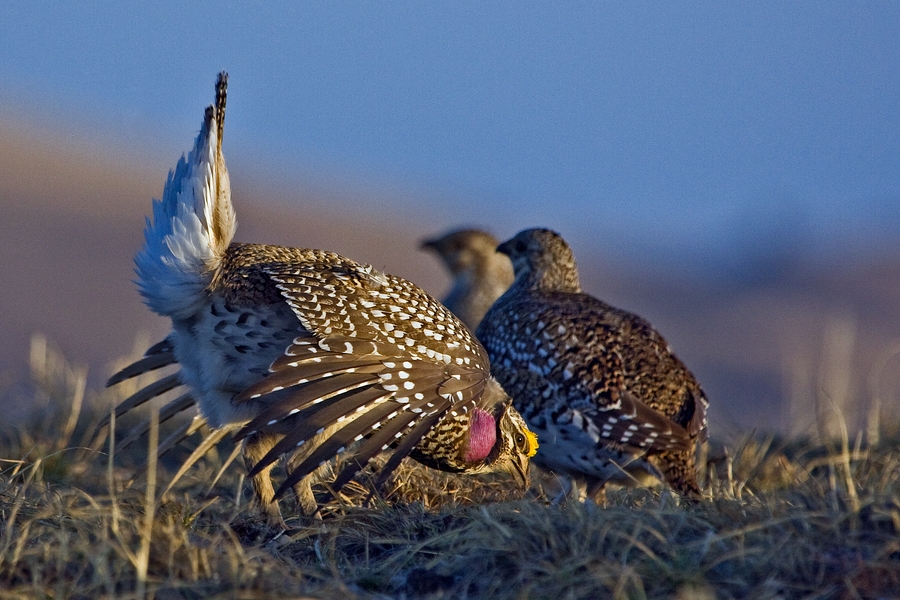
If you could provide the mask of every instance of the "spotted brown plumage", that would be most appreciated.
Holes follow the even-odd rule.
[[[443,304],[462,320],[468,327],[474,331],[489,308],[508,288],[513,280],[513,269],[507,256],[495,252],[498,242],[490,233],[475,229],[461,229],[452,231],[440,237],[426,240],[422,244],[422,248],[435,252],[450,272],[452,279],[450,290],[442,300]]]
[[[568,474],[587,484],[589,494],[598,495],[607,481],[630,483],[643,472],[663,480],[685,496],[699,496],[694,453],[698,442],[707,438],[707,399],[697,380],[673,352],[661,335],[645,320],[582,292],[574,256],[566,243],[555,231],[529,228],[497,248],[511,259],[517,276],[512,286],[489,310],[476,333],[490,355],[493,374],[511,396],[515,405],[542,442],[534,463],[553,471]]]
[[[389,447],[394,453],[382,470],[382,480],[407,454],[435,468],[469,473],[504,469],[525,479],[529,457],[534,454],[537,442],[490,373],[487,352],[456,317],[414,284],[328,251],[231,242],[237,224],[230,198],[230,185],[221,148],[227,78],[223,73],[217,83],[216,103],[208,108],[194,149],[170,174],[161,201],[154,201],[153,222],[147,221],[145,246],[135,258],[139,289],[150,309],[172,319],[173,331],[155,350],[111,379],[111,383],[160,366],[178,364],[180,370],[127,402],[126,410],[155,395],[155,390],[183,385],[189,391],[171,411],[196,403],[203,418],[218,434],[233,430],[241,441],[257,498],[273,518],[281,518],[274,499],[292,485],[306,513],[317,509],[310,485],[327,474],[327,461],[347,451],[352,459],[330,487],[336,491],[372,458]],[[277,492],[271,484],[271,470],[279,457],[290,454],[288,478]]]

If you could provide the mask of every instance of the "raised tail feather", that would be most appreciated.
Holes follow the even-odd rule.
[[[236,219],[231,201],[230,183],[222,151],[222,139],[226,99],[227,75],[221,72],[216,83],[216,102],[206,109],[204,121],[194,146],[187,157],[182,156],[174,172],[170,171],[162,199],[153,201],[153,219],[146,222],[144,247],[135,258],[138,287],[147,305],[158,314],[176,319],[189,317],[195,311],[197,303],[203,301],[203,293],[232,239],[236,228]]]
[[[236,227],[236,218],[231,202],[230,182],[222,150],[222,143],[227,93],[227,74],[223,72],[217,77],[215,102],[206,109],[202,125],[192,150],[180,159],[174,171],[170,171],[161,200],[154,200],[152,220],[148,218],[145,230],[145,245],[135,258],[138,288],[147,305],[158,314],[171,317],[175,321],[191,317],[206,300],[205,292],[233,237]],[[172,340],[168,338],[147,351],[144,358],[126,367],[111,377],[106,386],[111,386],[136,376],[177,363]],[[152,399],[162,395],[183,383],[179,371],[144,387],[116,407],[115,413],[117,417]],[[162,407],[159,417],[163,420],[193,407],[196,403],[191,394],[184,394]],[[123,446],[133,441],[148,429],[150,420],[146,420],[132,431]],[[108,424],[108,417],[98,426],[98,432]]]

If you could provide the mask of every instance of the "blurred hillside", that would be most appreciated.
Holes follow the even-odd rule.
[[[842,262],[804,261],[786,245],[770,260],[731,258],[728,276],[698,269],[683,273],[626,264],[624,256],[600,255],[600,241],[593,247],[574,244],[587,291],[651,319],[704,383],[713,403],[713,430],[722,433],[749,427],[799,433],[815,431],[816,405],[827,412],[841,405],[853,430],[865,427],[874,397],[896,417],[900,380],[900,254]],[[97,386],[112,372],[111,361],[131,352],[138,334],[154,342],[166,334],[168,324],[144,308],[132,282],[132,258],[142,243],[142,226],[152,198],[161,195],[167,169],[173,166],[181,149],[173,149],[167,158],[110,152],[89,139],[30,131],[0,122],[0,337],[0,373],[6,382],[23,380],[27,367],[29,340],[34,331],[43,333],[73,361],[89,367],[91,380]],[[420,214],[382,214],[359,197],[359,211],[339,210],[328,194],[284,177],[276,182],[248,164],[232,159],[229,163],[239,221],[237,240],[327,248],[411,279],[440,296],[448,280],[433,258],[416,250],[422,237],[459,224]],[[0,411],[20,396],[0,387]],[[497,223],[487,224],[500,238],[514,234]]]

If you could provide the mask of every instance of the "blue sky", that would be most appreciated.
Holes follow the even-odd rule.
[[[51,124],[59,120],[125,147],[133,145],[173,161],[190,145],[219,69],[230,73],[227,155],[284,179],[311,181],[326,189],[355,189],[346,202],[361,202],[367,189],[382,191],[363,210],[436,213],[436,222],[483,224],[505,237],[526,226],[551,226],[572,239],[656,265],[718,264],[721,256],[764,255],[773,247],[826,258],[891,243],[900,224],[900,2],[803,2],[391,2],[145,3],[4,1],[0,8],[0,111]]]

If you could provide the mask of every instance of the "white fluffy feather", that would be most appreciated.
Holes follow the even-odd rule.
[[[224,101],[208,108],[203,125],[192,150],[187,157],[182,156],[174,171],[169,173],[161,200],[154,200],[152,221],[148,218],[145,230],[145,245],[135,258],[139,290],[149,308],[161,315],[177,319],[189,318],[205,302],[204,293],[219,262],[234,235],[236,220],[231,202],[229,178],[221,150],[221,133],[224,117]]]

